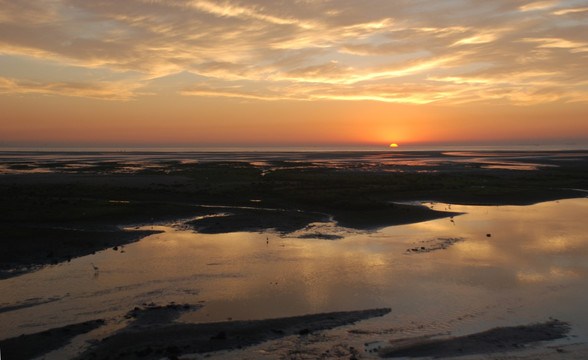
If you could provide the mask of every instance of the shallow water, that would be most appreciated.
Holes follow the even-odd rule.
[[[116,250],[111,249],[0,282],[0,339],[97,318],[107,319],[111,330],[119,326],[125,314],[136,306],[152,303],[165,305],[171,302],[204,305],[202,309],[184,314],[179,321],[200,322],[292,316],[312,313],[390,307],[393,311],[385,317],[362,322],[357,325],[374,340],[413,335],[451,332],[457,334],[501,326],[545,321],[552,317],[572,324],[572,334],[588,341],[588,230],[588,197],[542,203],[529,206],[463,206],[435,203],[424,204],[435,209],[455,211],[455,217],[364,232],[338,227],[332,223],[316,223],[307,229],[285,236],[270,232],[262,233],[198,234],[177,223],[152,227],[164,231]],[[308,239],[301,236],[317,233],[342,236],[339,240]],[[100,269],[95,272],[92,263]]]
[[[118,151],[92,152],[59,151],[55,152],[33,151],[4,151],[0,150],[0,174],[65,173],[96,173],[131,174],[147,170],[151,170],[164,173],[171,164],[191,164],[211,162],[237,162],[248,163],[266,172],[281,169],[282,162],[287,162],[290,170],[295,163],[301,168],[361,169],[367,171],[453,171],[457,167],[517,170],[536,170],[543,167],[552,167],[554,162],[560,163],[585,158],[588,153],[584,150],[559,152],[541,151],[504,151],[500,152],[478,151],[435,151],[431,152],[413,151],[244,151],[148,152]]]

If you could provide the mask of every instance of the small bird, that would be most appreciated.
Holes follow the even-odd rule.
[[[99,268],[95,265],[93,264],[95,263],[91,263],[92,268],[93,266],[94,271],[98,272],[99,270]]]

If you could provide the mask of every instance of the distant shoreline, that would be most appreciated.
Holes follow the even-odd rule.
[[[400,145],[391,149],[388,144],[364,145],[343,144],[339,145],[278,145],[256,146],[213,145],[205,146],[130,146],[126,145],[86,146],[49,146],[45,145],[35,146],[18,146],[0,145],[0,153],[5,152],[132,152],[166,153],[173,152],[322,152],[341,151],[358,152],[369,151],[392,152],[467,151],[588,151],[588,143],[558,143],[554,144],[520,144],[484,145]]]

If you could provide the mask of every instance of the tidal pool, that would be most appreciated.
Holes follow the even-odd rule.
[[[389,307],[393,312],[383,317],[361,322],[350,328],[332,330],[332,334],[348,337],[351,343],[377,342],[404,336],[447,333],[458,334],[484,330],[491,327],[533,323],[555,318],[571,324],[574,341],[588,341],[588,221],[588,198],[579,198],[521,206],[468,206],[437,203],[422,203],[431,208],[456,212],[454,217],[408,225],[388,227],[375,231],[360,231],[339,227],[333,223],[315,223],[305,230],[286,235],[271,232],[257,233],[200,234],[179,223],[146,227],[164,231],[127,246],[107,250],[0,282],[0,339],[99,318],[107,320],[107,326],[84,336],[84,340],[101,337],[123,325],[125,313],[142,304],[165,305],[169,303],[203,305],[200,309],[182,314],[179,321],[202,322],[283,317],[315,313]]]

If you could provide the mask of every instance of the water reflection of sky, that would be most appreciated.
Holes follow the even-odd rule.
[[[0,152],[0,174],[32,173],[37,172],[74,172],[78,171],[97,172],[133,173],[146,170],[164,170],[196,163],[217,162],[239,162],[248,163],[267,171],[283,168],[284,164],[288,164],[288,168],[296,167],[301,168],[326,167],[337,169],[359,169],[365,171],[437,171],[443,169],[447,164],[452,166],[444,170],[464,168],[479,168],[521,170],[533,170],[543,167],[550,167],[571,160],[576,160],[588,157],[587,151],[564,152],[454,152],[350,151],[328,152],[265,152],[261,151],[229,152],[50,152]]]
[[[585,205],[586,199],[543,203],[532,206],[499,206],[489,207],[452,205],[452,210],[467,213],[467,215],[454,217],[454,228],[439,226],[438,231],[444,231],[449,235],[458,234],[465,237],[467,241],[456,243],[448,254],[457,267],[454,271],[464,273],[464,281],[477,283],[484,286],[501,288],[526,286],[528,283],[558,281],[586,277],[588,268],[585,260],[588,251],[586,232],[579,229],[586,227],[581,225],[587,214]],[[496,282],[488,281],[487,276],[489,269],[497,269]],[[420,228],[435,227],[435,222],[409,225],[409,227]],[[434,204],[433,208],[441,208],[443,204]],[[463,272],[464,267],[469,270]]]
[[[394,336],[401,336],[449,331],[456,333],[483,329],[496,325],[508,325],[546,320],[550,316],[572,323],[577,334],[588,334],[588,318],[585,307],[588,296],[588,224],[585,220],[588,213],[588,199],[582,198],[543,203],[530,206],[451,206],[451,210],[463,214],[456,217],[408,225],[390,227],[373,232],[360,232],[338,227],[330,223],[317,224],[307,231],[342,235],[340,240],[301,239],[302,231],[283,238],[273,233],[198,234],[181,227],[160,227],[167,232],[154,235],[115,251],[111,249],[15,278],[2,281],[2,288],[12,290],[0,293],[0,338],[97,318],[118,319],[109,323],[114,326],[126,312],[143,303],[165,304],[172,302],[204,305],[203,309],[183,315],[182,321],[220,321],[228,319],[258,319],[334,311],[392,307],[391,315],[360,324],[371,329],[394,329]],[[414,253],[406,250],[434,243],[448,238],[460,238],[445,249]],[[436,203],[426,205],[443,210],[450,205]],[[95,274],[90,263],[100,266],[99,273]]]

